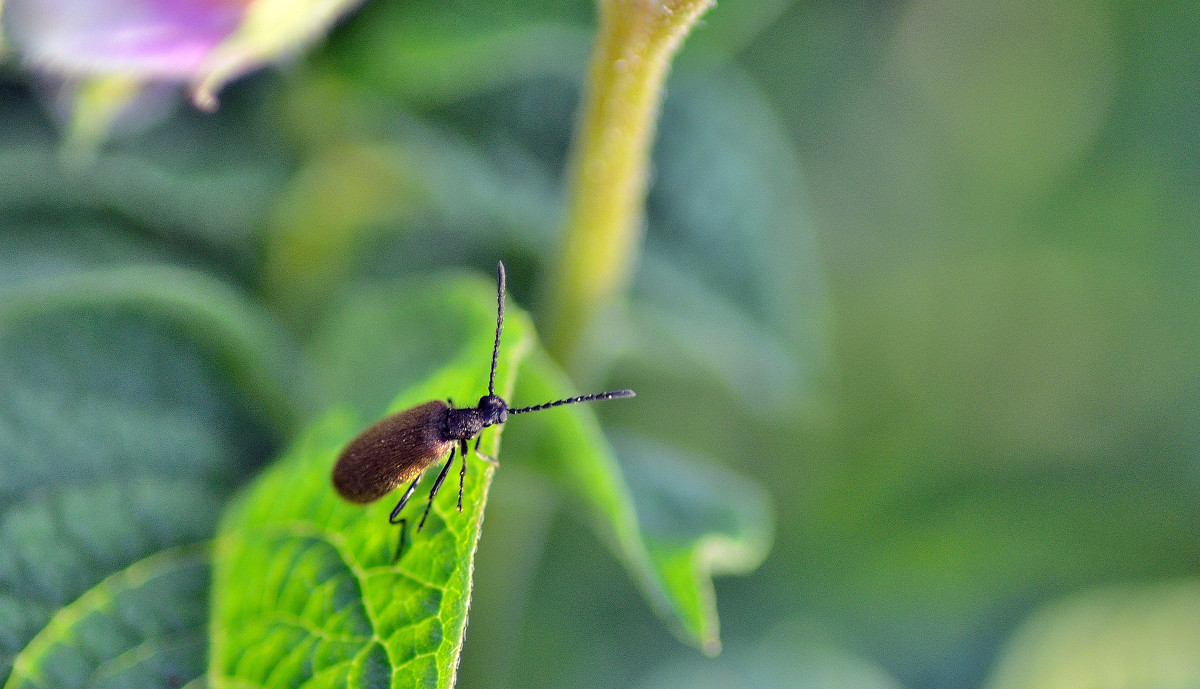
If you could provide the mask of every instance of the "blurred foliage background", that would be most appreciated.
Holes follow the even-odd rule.
[[[757,571],[716,581],[725,652],[712,660],[674,640],[569,504],[516,457],[504,457],[488,511],[460,687],[949,687],[1196,686],[1200,616],[1200,299],[1200,51],[1200,12],[1194,2],[1031,1],[862,3],[725,0],[690,35],[670,77],[655,148],[646,233],[628,301],[571,371],[578,386],[634,387],[642,404],[596,408],[636,479],[639,453],[716,463],[763,486],[775,504],[775,547]],[[342,403],[376,414],[406,384],[430,369],[456,332],[387,333],[343,308],[409,278],[452,266],[487,273],[505,259],[514,297],[537,317],[562,213],[562,173],[595,20],[590,2],[372,0],[295,64],[251,76],[225,91],[214,115],[183,108],[149,130],[113,138],[85,164],[65,164],[40,82],[10,62],[0,77],[0,296],[11,305],[42,288],[69,302],[69,316],[30,325],[3,355],[9,434],[65,422],[55,390],[93,390],[89,375],[144,366],[162,372],[156,389],[127,385],[160,415],[138,421],[116,408],[87,432],[185,465],[188,453],[226,457],[200,467],[214,487],[187,502],[205,534],[225,495],[271,457],[308,415]],[[88,331],[107,311],[61,295],[102,293],[95,273],[136,266],[186,267],[200,284],[179,286],[185,323],[204,313],[225,325],[176,328],[170,338],[136,317]],[[29,478],[7,459],[5,500],[84,470],[63,466]],[[134,270],[120,284],[160,288],[173,279]],[[227,375],[195,362],[191,339],[223,361]]]

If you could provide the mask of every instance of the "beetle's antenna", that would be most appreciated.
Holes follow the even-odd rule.
[[[488,391],[489,396],[494,395],[494,383],[498,357],[498,351],[502,328],[504,311],[504,298],[506,287],[506,281],[505,270],[502,261],[498,263],[497,270],[498,280],[497,301],[498,305],[496,331],[490,371]]]
[[[589,401],[634,397],[635,395],[634,391],[627,389],[618,390],[569,398],[533,406],[514,409],[508,409],[508,414],[516,414],[537,411],[557,406]]]

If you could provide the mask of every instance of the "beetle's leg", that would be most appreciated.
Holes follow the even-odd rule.
[[[427,506],[419,523],[418,527],[418,531],[422,529],[433,503],[434,499],[442,484],[455,457],[455,452],[456,448],[452,447],[449,458],[438,475],[429,495]]]
[[[398,503],[389,516],[389,523],[400,525],[400,534],[397,548],[392,561],[393,566],[398,561],[403,552],[406,539],[406,534],[407,520],[402,518],[398,519],[397,517],[410,498],[415,489],[415,487],[421,478],[420,473],[410,484]]]
[[[423,472],[420,472],[410,484],[395,507],[392,511],[389,517],[389,522],[393,524],[397,524],[405,520],[396,519],[409,500],[415,489],[415,487],[420,480]]]
[[[461,459],[460,476],[460,486],[457,507],[459,512],[462,513],[462,502],[464,487],[466,470],[467,444],[467,440],[462,439],[459,446]]]

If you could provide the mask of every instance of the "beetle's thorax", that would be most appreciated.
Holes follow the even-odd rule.
[[[507,404],[503,399],[495,395],[488,395],[480,398],[478,406],[474,408],[452,409],[448,410],[446,420],[446,433],[448,438],[463,440],[471,438],[478,434],[483,428],[504,423],[507,418],[508,409]]]

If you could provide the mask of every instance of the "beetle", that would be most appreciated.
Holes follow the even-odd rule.
[[[482,429],[505,423],[509,415],[526,413],[581,402],[633,397],[633,390],[624,389],[574,397],[521,408],[510,408],[503,398],[495,394],[495,377],[501,333],[503,325],[506,276],[503,262],[497,262],[497,320],[487,395],[481,397],[475,407],[455,408],[452,402],[432,400],[385,417],[362,432],[342,450],[332,471],[333,486],[340,496],[350,502],[362,504],[374,502],[408,481],[408,485],[389,517],[389,523],[401,526],[400,540],[392,563],[398,561],[404,549],[407,520],[399,517],[427,468],[448,455],[430,491],[426,507],[417,528],[422,529],[437,494],[455,460],[456,452],[460,460],[460,482],[457,507],[461,514],[469,439],[475,438],[474,451],[478,457],[494,461],[479,452]]]

